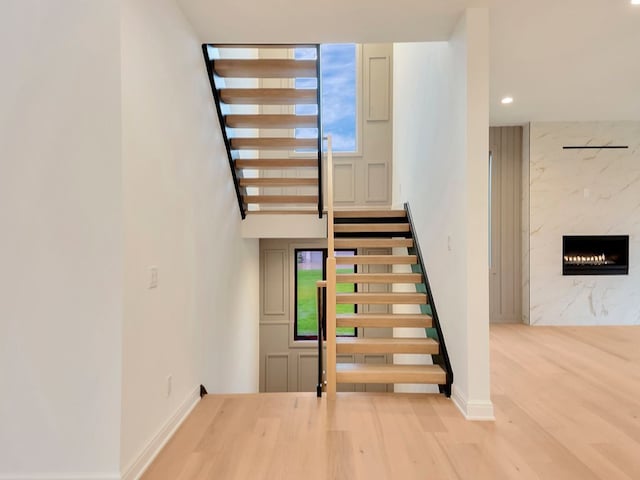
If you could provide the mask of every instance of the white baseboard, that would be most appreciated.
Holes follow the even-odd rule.
[[[176,411],[160,429],[138,456],[124,471],[121,478],[123,480],[137,480],[142,475],[176,431],[195,407],[200,400],[200,386],[192,391]]]
[[[451,398],[456,406],[467,420],[476,421],[495,421],[494,410],[493,405],[491,401],[468,401],[465,397],[455,385],[453,385]]]
[[[12,474],[0,473],[0,480],[120,480],[120,474],[94,473],[80,473],[76,472],[74,473],[65,473],[45,474],[41,473],[37,474]]]

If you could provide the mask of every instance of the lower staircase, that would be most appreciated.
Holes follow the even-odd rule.
[[[396,354],[414,354],[431,355],[434,364],[419,362],[413,364],[381,363],[340,363],[338,359],[335,368],[335,380],[337,384],[438,384],[441,393],[450,396],[453,376],[442,334],[416,239],[407,206],[405,210],[351,211],[334,211],[333,234],[335,249],[355,249],[358,253],[353,257],[336,257],[337,271],[341,265],[356,265],[355,273],[339,273],[335,275],[336,284],[349,283],[357,284],[356,293],[336,293],[336,304],[350,304],[358,306],[353,310],[359,313],[336,315],[336,327],[354,327],[360,329],[374,329],[417,328],[424,328],[426,332],[425,338],[411,338],[389,333],[387,337],[337,337],[335,348],[337,360],[341,355],[368,354],[384,354],[391,359]],[[357,273],[363,266],[387,266],[388,273]],[[415,292],[393,292],[393,284],[414,284]],[[417,305],[421,313],[397,313],[399,305]],[[359,253],[365,249],[386,249],[388,254],[367,255]],[[372,305],[387,306],[388,313],[360,313],[370,311]],[[411,266],[411,273],[396,273],[392,271],[394,265]],[[371,285],[385,285],[384,291],[371,292]]]

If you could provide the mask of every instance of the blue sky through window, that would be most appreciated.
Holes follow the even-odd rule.
[[[356,129],[356,44],[327,44],[321,46],[322,116],[324,135],[332,134],[333,150],[337,152],[353,152],[357,150]],[[294,57],[298,59],[315,58],[315,49],[296,49]],[[296,88],[316,88],[316,79],[296,79]],[[296,114],[316,114],[316,107],[312,105],[298,105],[296,109]],[[296,129],[296,138],[316,137],[316,129]]]

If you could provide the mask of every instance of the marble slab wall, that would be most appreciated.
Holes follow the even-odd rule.
[[[530,323],[540,325],[625,325],[640,324],[640,122],[623,122],[603,123],[531,123],[530,142],[529,187],[530,214],[529,251],[524,253],[524,259],[529,255],[530,278]],[[563,235],[630,235],[629,276],[562,276],[562,239]],[[629,145],[628,149],[595,149],[563,150],[566,145]]]

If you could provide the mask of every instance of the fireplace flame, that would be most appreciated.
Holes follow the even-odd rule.
[[[613,262],[607,259],[604,253],[598,255],[584,256],[580,255],[572,256],[564,256],[565,263],[573,265],[605,265],[613,263]]]

